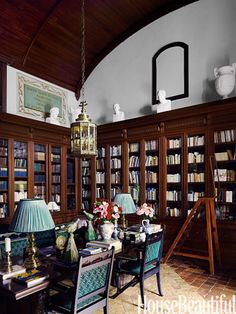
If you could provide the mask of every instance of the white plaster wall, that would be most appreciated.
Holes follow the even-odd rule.
[[[112,121],[112,107],[114,103],[119,103],[127,118],[132,118],[156,112],[155,106],[151,106],[152,88],[152,57],[162,46],[175,41],[183,41],[189,45],[189,97],[171,102],[173,109],[215,100],[221,98],[215,93],[213,68],[218,67],[236,62],[236,38],[235,34],[236,24],[235,14],[236,10],[236,0],[201,0],[192,4],[166,15],[145,27],[121,44],[106,57],[95,69],[86,81],[86,98],[93,109],[92,117],[100,124]],[[230,95],[236,96],[236,90]]]

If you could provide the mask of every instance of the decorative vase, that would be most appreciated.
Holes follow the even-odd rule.
[[[105,221],[104,223],[99,226],[101,237],[102,235],[103,240],[110,240],[113,232],[114,230],[114,224],[108,221]]]
[[[96,239],[96,234],[93,227],[92,222],[93,221],[88,220],[87,222],[88,226],[87,231],[85,233],[85,240],[88,241],[92,241]]]
[[[215,83],[216,90],[219,95],[223,97],[223,99],[228,98],[228,95],[233,91],[235,84],[235,79],[236,63],[233,63],[232,66],[225,66],[218,68],[214,68],[214,73],[216,78]]]

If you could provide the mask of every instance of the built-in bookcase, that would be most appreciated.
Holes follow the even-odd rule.
[[[15,208],[20,200],[28,197],[28,144],[25,142],[18,141],[14,141],[14,196]]]
[[[76,164],[75,166],[76,161],[74,157],[70,155],[70,151],[68,151],[67,154],[67,208],[68,210],[72,210],[76,208],[76,179],[75,175],[76,171],[75,172]]]
[[[4,218],[8,217],[9,213],[8,208],[8,140],[0,138],[0,218]]]
[[[91,195],[91,160],[87,158],[84,158],[82,161],[82,209],[88,210],[90,209],[92,204]]]
[[[199,197],[205,196],[205,181],[206,177],[205,170],[205,162],[206,164],[205,155],[205,134],[195,134],[187,137],[187,143],[188,157],[187,155],[188,165],[187,181],[188,183],[187,199],[188,205],[188,212],[190,212]]]
[[[111,179],[111,200],[114,200],[114,198],[117,193],[121,193],[122,189],[122,145],[113,145],[111,146],[110,147],[110,155],[111,159],[110,163]]]
[[[177,217],[183,215],[182,206],[182,176],[183,178],[182,169],[182,155],[183,139],[179,136],[167,138],[167,151],[166,158],[167,176],[166,199],[166,216]]]
[[[150,204],[155,210],[155,214],[158,215],[159,213],[158,207],[159,197],[159,163],[158,140],[147,140],[149,141],[145,141],[145,186],[146,184],[145,193],[146,203]]]
[[[61,202],[61,178],[62,154],[61,147],[52,146],[51,149],[51,200],[48,201],[55,201],[60,208]]]
[[[129,143],[129,182],[128,191],[131,195],[136,205],[139,204],[140,198],[140,145],[137,141],[137,143]]]
[[[96,198],[99,199],[105,199],[107,198],[106,187],[106,151],[105,147],[99,147],[98,150],[98,152],[96,160]]]
[[[218,130],[214,132],[214,146],[215,152],[216,166],[214,172],[214,178],[216,187],[217,201],[216,213],[218,219],[232,220],[236,219],[236,129],[226,129],[224,130]]]
[[[40,144],[34,144],[34,197],[37,198],[41,198],[45,200],[46,200],[47,196],[47,174],[46,176],[47,171],[46,152],[46,145]]]

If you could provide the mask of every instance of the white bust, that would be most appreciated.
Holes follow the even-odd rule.
[[[171,110],[171,101],[166,99],[166,94],[165,90],[159,90],[157,94],[157,99],[158,99],[160,103],[157,106],[157,113],[158,113]]]
[[[118,104],[114,104],[113,107],[114,112],[113,115],[113,122],[115,122],[125,120],[125,117],[124,112],[120,111],[120,105]]]
[[[47,119],[46,117],[46,122],[57,125],[61,125],[60,124],[58,117],[59,113],[59,108],[57,107],[52,107],[50,110],[50,115]]]

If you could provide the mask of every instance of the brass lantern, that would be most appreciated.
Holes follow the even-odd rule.
[[[85,106],[87,105],[86,101],[82,101],[79,106],[81,107],[81,112],[76,120],[76,121],[71,124],[71,150],[74,155],[81,157],[88,157],[96,155],[97,151],[97,135],[96,124],[92,122],[88,115],[86,113]]]

